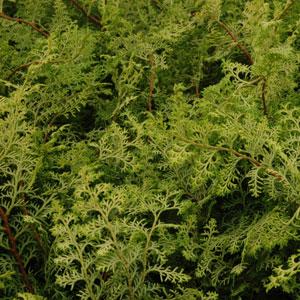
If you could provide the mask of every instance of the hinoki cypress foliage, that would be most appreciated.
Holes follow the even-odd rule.
[[[0,0],[0,238],[0,299],[90,299],[195,299],[300,299],[300,121],[299,69],[300,55],[300,2],[295,0],[73,0]]]

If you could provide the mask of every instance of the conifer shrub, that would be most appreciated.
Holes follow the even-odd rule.
[[[0,0],[0,133],[0,299],[30,300],[55,299],[131,299],[217,300],[221,299],[300,299],[300,197],[300,98],[299,94],[300,30],[300,2],[296,0],[122,0]]]

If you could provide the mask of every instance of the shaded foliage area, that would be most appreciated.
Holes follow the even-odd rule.
[[[84,0],[0,0],[0,130],[0,299],[204,299],[299,299],[300,248],[299,243],[300,211],[300,115],[299,88],[300,2],[291,0],[158,0],[118,1]]]

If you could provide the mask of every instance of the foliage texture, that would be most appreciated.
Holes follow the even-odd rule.
[[[50,0],[0,0],[0,270],[0,298],[17,300],[70,299],[98,300],[103,299],[179,299],[183,300],[252,299],[300,299],[300,121],[299,69],[300,55],[300,1],[293,0]]]

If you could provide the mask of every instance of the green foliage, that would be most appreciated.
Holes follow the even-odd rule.
[[[190,299],[299,299],[300,153],[299,63],[300,59],[299,25],[300,2],[293,0],[149,0],[145,1],[59,0],[2,0],[0,4],[0,69],[0,285],[0,299]]]
[[[297,275],[300,271],[299,254],[296,254],[289,257],[288,262],[288,269],[283,269],[282,266],[275,268],[275,275],[271,275],[270,277],[270,281],[266,286],[268,291],[269,290],[273,288],[281,287],[285,292],[290,293],[295,293],[299,296],[299,282],[297,279]]]

